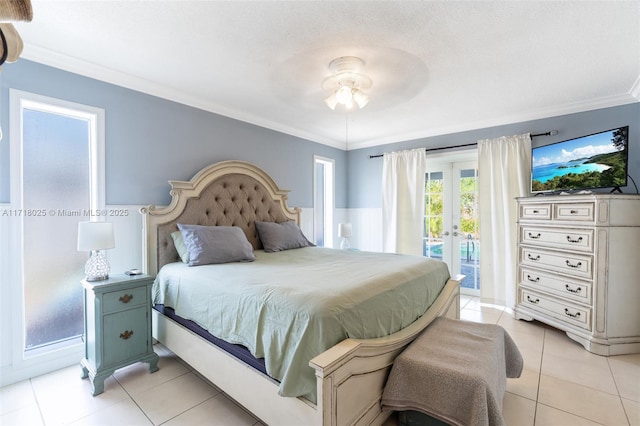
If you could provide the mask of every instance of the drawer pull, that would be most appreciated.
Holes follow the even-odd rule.
[[[571,317],[574,318],[579,318],[580,316],[580,312],[576,312],[575,314],[572,314],[566,307],[564,311],[566,315]]]
[[[540,278],[538,277],[537,276],[534,280],[530,275],[527,275],[527,280],[531,282],[535,283],[539,282]]]
[[[567,283],[565,286],[565,289],[569,292],[576,294],[580,294],[582,290],[582,288],[580,287],[575,288],[577,289],[572,289]]]
[[[119,337],[124,340],[126,340],[130,338],[134,333],[132,330],[127,330],[122,333],[121,333]]]
[[[570,210],[570,214],[576,214],[579,212],[576,210]]]
[[[533,256],[529,253],[527,253],[527,257],[529,260],[536,261],[540,260],[540,255],[536,255],[535,257]]]
[[[581,237],[576,238],[578,239],[573,239],[571,236],[567,235],[567,241],[571,243],[579,243],[581,242],[583,238]]]
[[[529,238],[534,239],[539,239],[541,235],[542,234],[538,233],[535,235],[533,235],[530,231],[528,234]]]
[[[123,303],[127,303],[133,299],[133,295],[127,294],[125,294],[119,298],[119,301]]]
[[[539,212],[539,210],[533,210],[534,215],[535,214],[538,214]]]
[[[535,300],[533,299],[528,295],[527,296],[527,301],[534,304],[538,304],[540,300],[537,297]]]
[[[566,260],[566,265],[571,268],[579,268],[582,264],[582,262],[578,261],[577,264],[573,264],[568,260]]]

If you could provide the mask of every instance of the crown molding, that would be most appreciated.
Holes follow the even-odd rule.
[[[530,111],[522,114],[516,114],[489,120],[485,120],[461,125],[433,128],[429,129],[428,131],[403,134],[402,139],[394,138],[386,138],[371,140],[364,142],[349,142],[349,150],[373,147],[382,145],[457,133],[507,125],[589,111],[606,108],[625,105],[638,102],[639,98],[630,91],[629,93],[604,97],[581,102],[573,103]],[[634,86],[637,94],[640,89],[640,76]]]
[[[640,74],[631,88],[629,92],[630,95],[640,102]]]
[[[338,141],[326,138],[291,127],[277,123],[249,114],[216,104],[195,96],[190,96],[178,91],[142,78],[137,77],[75,58],[53,52],[33,45],[26,46],[21,57],[41,64],[65,71],[157,97],[251,124],[314,142],[340,149],[344,149],[344,141]]]
[[[348,148],[345,142],[323,137],[249,114],[213,103],[195,96],[188,96],[181,92],[147,80],[71,57],[32,45],[26,45],[21,57],[45,65],[171,101],[289,135],[343,150],[353,150],[437,136],[512,124],[628,104],[640,101],[640,75],[627,93],[535,110],[519,114],[459,125],[431,128],[425,131],[414,132],[378,139],[370,139],[364,142],[350,140]]]

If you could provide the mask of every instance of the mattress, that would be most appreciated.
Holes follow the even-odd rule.
[[[280,382],[278,394],[289,397],[303,396],[315,402],[316,383],[314,371],[308,364],[311,359],[346,338],[368,339],[390,335],[411,324],[424,313],[437,297],[449,278],[448,267],[442,262],[417,256],[337,250],[314,246],[273,253],[255,251],[256,261],[191,267],[179,262],[166,265],[159,272],[153,287],[153,302],[174,309],[176,314],[195,323],[224,341],[245,346],[255,358],[264,358],[267,374]]]

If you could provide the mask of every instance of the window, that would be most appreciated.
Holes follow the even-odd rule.
[[[88,253],[78,252],[76,248],[78,222],[91,219],[90,212],[104,207],[104,111],[99,109],[11,89],[11,209],[16,230],[13,235],[12,250],[15,284],[21,286],[14,301],[22,312],[14,317],[20,323],[13,326],[17,334],[12,343],[19,359],[27,359],[79,344],[83,329],[83,308],[81,280]]]
[[[334,211],[334,160],[317,156],[314,156],[314,242],[317,246],[326,247],[333,247]]]

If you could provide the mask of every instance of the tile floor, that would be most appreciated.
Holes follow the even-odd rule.
[[[161,345],[155,345],[160,357],[160,371],[148,375],[146,364],[136,364],[119,370],[105,382],[105,393],[92,398],[88,380],[80,380],[80,366],[74,366],[5,387],[0,389],[0,425],[167,425],[262,425],[259,420],[235,404],[216,388],[198,375]],[[517,344],[524,358],[525,369],[521,378],[508,380],[504,403],[504,416],[508,426],[640,425],[640,354],[609,357],[593,355],[558,331],[539,323],[514,320],[509,311],[501,307],[481,303],[477,298],[463,297],[461,304],[461,318],[472,321],[499,324],[505,328]],[[387,423],[392,426],[396,420],[392,418]]]

